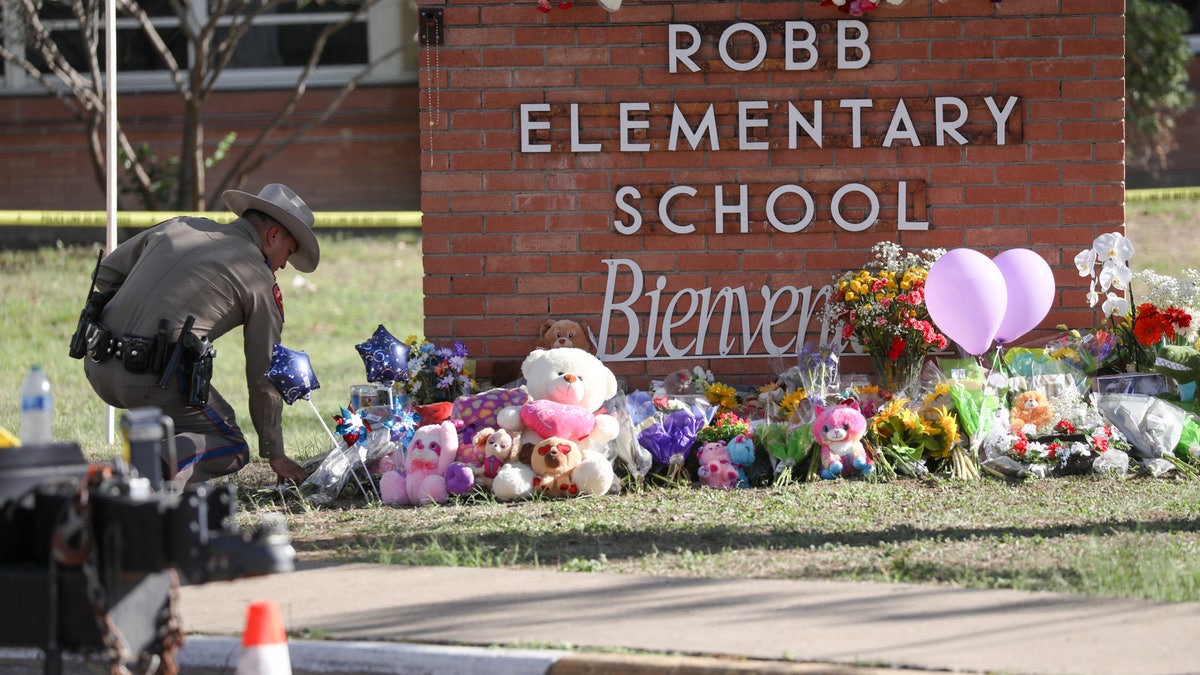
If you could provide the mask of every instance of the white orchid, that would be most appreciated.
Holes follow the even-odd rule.
[[[1129,239],[1117,232],[1100,235],[1096,238],[1092,248],[1101,259],[1125,263],[1131,258],[1134,252],[1133,244]]]
[[[1093,275],[1098,256],[1095,250],[1091,249],[1085,249],[1077,254],[1074,259],[1074,262],[1078,272],[1081,277],[1088,277]]]
[[[1130,309],[1130,305],[1129,300],[1124,297],[1111,292],[1107,292],[1105,301],[1102,306],[1102,310],[1106,315],[1113,316],[1124,315],[1128,313]]]
[[[1132,243],[1128,238],[1116,232],[1099,235],[1094,241],[1091,248],[1079,252],[1073,260],[1080,276],[1092,278],[1086,298],[1091,308],[1101,301],[1101,292],[1106,292],[1103,298],[1103,307],[1106,314],[1112,315],[1116,313],[1128,311],[1130,302],[1121,295],[1114,294],[1112,290],[1123,292],[1128,290],[1134,274],[1127,264],[1134,251]],[[1095,267],[1099,264],[1100,268],[1098,275]]]
[[[1110,259],[1105,261],[1102,266],[1099,278],[1100,289],[1105,290],[1111,288],[1118,290],[1127,290],[1133,275],[1131,269],[1123,262],[1118,262]]]

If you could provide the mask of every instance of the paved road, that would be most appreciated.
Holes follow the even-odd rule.
[[[303,567],[292,573],[183,588],[181,613],[190,636],[237,636],[242,632],[249,602],[267,597],[280,603],[288,632],[348,642],[403,643],[402,649],[448,650],[447,644],[462,647],[513,646],[535,660],[516,672],[742,672],[747,665],[757,672],[856,672],[890,668],[948,671],[1028,673],[1200,673],[1200,652],[1193,646],[1200,631],[1200,603],[1170,604],[1028,592],[968,590],[913,585],[772,580],[708,580],[544,571],[440,567],[432,568],[353,564]],[[690,661],[652,656],[635,667],[616,649],[708,657]],[[566,653],[566,649],[600,649],[609,653]],[[429,669],[370,672],[455,672]],[[316,651],[335,650],[329,643],[317,643]]]

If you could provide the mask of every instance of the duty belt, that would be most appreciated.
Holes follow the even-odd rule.
[[[158,337],[151,338],[132,334],[126,334],[120,337],[115,337],[101,324],[93,322],[88,329],[88,357],[99,364],[111,358],[118,359],[126,370],[135,374],[149,373],[154,374],[161,374],[167,362],[163,355],[170,352],[174,345],[165,343],[165,339]]]
[[[169,387],[176,371],[182,371],[184,382],[183,391],[191,407],[203,408],[208,401],[213,362],[216,352],[207,336],[197,336],[192,331],[196,317],[189,315],[183,325],[176,342],[168,342],[168,323],[166,319],[160,320],[156,336],[152,338],[129,334],[114,339],[109,330],[97,322],[91,322],[87,329],[88,340],[87,355],[98,363],[111,358],[119,359],[126,370],[135,374],[149,373],[160,376],[158,387],[165,390]]]

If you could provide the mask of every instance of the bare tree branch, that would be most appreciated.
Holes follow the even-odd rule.
[[[149,16],[140,5],[130,0],[120,0],[122,8],[131,14],[138,22],[143,32],[163,61],[172,82],[177,92],[186,99],[191,97],[191,92],[187,90],[182,75],[181,69],[173,54],[157,29],[152,23]],[[188,29],[184,28],[185,36]]]
[[[32,37],[35,47],[50,69],[52,74],[72,90],[84,110],[103,110],[102,98],[93,90],[91,86],[69,63],[49,36],[50,32],[41,21],[37,14],[37,8],[31,0],[21,0],[23,8],[27,13],[31,29],[28,34]],[[93,51],[97,46],[94,42],[85,46]],[[38,78],[44,78],[47,74],[39,73]]]
[[[268,128],[264,130],[238,158],[231,169],[219,183],[215,194],[221,194],[230,184],[232,179],[240,182],[242,177],[252,172],[287,148],[292,143],[305,135],[317,126],[326,122],[339,107],[344,100],[375,67],[392,56],[402,51],[403,47],[396,47],[381,56],[366,67],[341,89],[337,95],[316,118],[298,128],[281,143],[272,150],[264,151],[252,160],[248,159],[253,151],[257,150],[265,140],[268,132],[274,130],[282,121],[282,117],[277,117]]]
[[[222,189],[231,182],[240,182],[241,177],[253,170],[275,155],[278,151],[269,152],[263,157],[251,163],[250,158],[263,144],[268,136],[280,126],[282,122],[293,114],[300,98],[304,95],[309,78],[318,65],[329,37],[338,31],[353,23],[380,1],[370,0],[361,5],[356,11],[337,23],[327,25],[315,41],[308,61],[289,100],[273,119],[258,135],[250,145],[241,152],[226,176],[219,184]],[[321,122],[325,121],[362,79],[368,75],[377,65],[393,55],[399,50],[392,50],[370,64],[346,85],[322,115],[318,118]],[[311,129],[316,123],[301,128],[284,142],[285,147]]]
[[[275,9],[285,4],[285,0],[270,0],[259,4],[257,8],[247,13],[242,13],[241,8],[246,6],[246,2],[238,2],[239,10],[234,13],[234,17],[224,37],[211,52],[213,58],[206,71],[204,85],[202,90],[205,97],[214,87],[219,77],[224,71],[230,62],[240,42],[253,25],[254,20],[266,13],[273,13]]]
[[[0,44],[0,59],[19,67],[42,85],[47,92],[59,99],[70,112],[75,119],[83,122],[84,110],[76,99],[69,97],[63,88],[54,85],[53,81],[49,79],[30,62],[26,59],[20,57]]]

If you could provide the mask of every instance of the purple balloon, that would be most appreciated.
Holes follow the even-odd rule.
[[[402,378],[406,374],[410,348],[396,338],[381,324],[367,341],[355,346],[365,365],[367,382],[379,382],[390,383]]]
[[[264,375],[278,390],[286,403],[290,405],[300,398],[308,399],[311,390],[319,389],[320,385],[312,369],[308,355],[303,351],[294,351],[276,343],[272,350],[272,360],[269,368]]]
[[[994,258],[994,263],[1001,271],[1007,290],[1007,305],[1003,320],[995,336],[996,341],[1001,344],[1010,343],[1033,329],[1046,317],[1055,299],[1056,286],[1052,270],[1043,258],[1029,249],[1011,249],[1001,253]]]
[[[1008,302],[1007,290],[1004,277],[993,261],[976,250],[961,248],[948,251],[931,266],[925,284],[926,305],[931,318],[939,330],[970,354],[978,356],[988,350],[1003,319]]]

